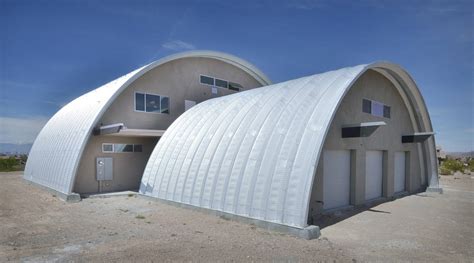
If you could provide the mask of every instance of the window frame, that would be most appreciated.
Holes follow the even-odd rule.
[[[218,78],[214,78],[214,80],[215,86],[219,88],[228,89],[229,85],[229,81]],[[226,84],[226,86],[224,87],[217,85],[217,80],[223,82],[227,83]]]
[[[133,153],[142,153],[143,151],[143,144],[125,143],[102,143],[102,153],[115,154],[119,154],[126,153],[124,154]],[[115,145],[117,144],[128,145],[132,145],[132,151],[125,151],[115,152]],[[104,147],[105,145],[109,145],[112,146],[112,151],[104,151]],[[135,149],[138,145],[141,147],[141,151],[136,151]]]
[[[161,114],[170,115],[171,109],[170,111],[171,102],[171,98],[168,96],[164,96],[159,94],[143,92],[144,91],[134,91],[134,97],[133,95],[134,105],[134,112],[144,113],[153,114]],[[146,97],[147,93],[149,95],[159,96],[160,97],[159,102],[159,111],[157,112],[150,112],[146,111]],[[145,95],[144,96],[144,111],[138,110],[136,108],[136,95],[137,93]],[[168,113],[163,113],[161,107],[161,99],[163,98],[168,98]]]
[[[199,77],[199,82],[200,84],[209,86],[214,87],[215,85],[215,79],[214,77],[202,74],[200,74]],[[207,83],[203,83],[201,80],[201,77],[205,77],[213,79],[213,83],[212,85]]]
[[[381,118],[391,119],[392,114],[391,113],[391,106],[379,101],[371,99],[366,98],[362,98],[362,113],[371,114],[369,115]],[[373,112],[373,108],[374,110],[373,104],[374,102],[382,105],[382,116],[376,115]],[[364,111],[364,106],[363,108],[364,103],[363,100],[366,100],[370,102],[370,113]],[[388,107],[389,111],[388,118],[385,114],[385,108]]]
[[[203,74],[199,74],[199,82],[200,84],[215,88],[224,89],[229,90],[235,92],[239,92],[243,90],[244,90],[244,86],[242,84],[224,79],[207,75]],[[205,77],[212,78],[213,80],[213,85],[201,82],[201,77]],[[227,86],[225,87],[220,86],[216,85],[216,80],[227,82]],[[235,88],[230,88],[231,83],[239,86],[237,91]]]
[[[102,143],[102,153],[114,153],[114,144],[112,143]],[[112,149],[111,151],[105,151],[104,148],[105,145],[109,145],[113,148]]]

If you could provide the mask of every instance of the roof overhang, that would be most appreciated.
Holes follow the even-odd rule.
[[[380,122],[365,122],[356,124],[344,125],[342,127],[342,138],[349,138],[364,137],[368,137],[375,132],[375,131],[378,127],[386,125],[386,123],[382,121]]]
[[[107,136],[130,137],[159,137],[163,136],[163,135],[166,130],[162,130],[142,129],[133,129],[123,128],[125,129],[121,129],[118,133],[107,134]]]
[[[404,135],[402,135],[402,143],[420,143],[425,141],[430,137],[436,133],[433,132],[421,132],[417,133],[410,134]]]

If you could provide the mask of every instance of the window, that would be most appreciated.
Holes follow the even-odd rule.
[[[201,75],[200,78],[200,83],[203,84],[210,85],[214,85],[214,78],[206,76]]]
[[[138,144],[117,144],[107,143],[103,143],[102,146],[102,152],[107,153],[125,153],[138,152],[142,152],[142,145]]]
[[[372,106],[371,104],[372,110],[371,114],[379,117],[383,117],[383,109],[384,105],[378,102],[372,101]]]
[[[200,83],[202,84],[209,85],[221,88],[229,89],[235,91],[239,91],[243,89],[243,86],[237,83],[231,82],[224,80],[207,76],[201,75],[200,76]],[[217,90],[215,93],[213,89],[213,94],[217,94]]]
[[[162,95],[160,104],[161,112],[162,113],[169,114],[169,98],[167,97],[163,97]]]
[[[228,82],[224,80],[218,79],[216,77],[215,82],[215,84],[217,87],[226,88],[228,87]]]
[[[169,108],[169,97],[162,96],[154,94],[142,93],[137,92],[136,94],[135,92],[135,110],[138,111],[142,112],[161,113],[168,114],[170,113]]]
[[[390,112],[390,106],[384,105],[383,115],[385,118],[389,118],[391,117]]]
[[[391,117],[390,110],[390,106],[384,105],[385,104],[379,102],[366,99],[362,99],[362,110],[364,113],[368,113],[375,116],[389,118]]]
[[[126,152],[133,152],[133,145],[131,144],[114,144],[114,151],[115,153]]]
[[[237,83],[229,82],[229,88],[230,90],[239,91],[244,88],[239,84]]]
[[[146,112],[160,112],[160,96],[150,94],[146,94]]]
[[[135,144],[133,148],[133,151],[136,152],[142,152],[142,146],[143,145]]]
[[[102,146],[102,150],[104,153],[107,152],[113,152],[113,144],[105,144],[105,142]]]
[[[141,93],[135,93],[135,109],[138,111],[145,111],[145,95]]]
[[[370,114],[371,112],[371,101],[366,99],[363,99],[363,112],[368,113]]]

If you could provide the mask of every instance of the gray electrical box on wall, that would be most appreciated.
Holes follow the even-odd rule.
[[[97,157],[96,160],[96,175],[97,181],[110,180],[114,179],[113,178],[113,158],[111,157]]]

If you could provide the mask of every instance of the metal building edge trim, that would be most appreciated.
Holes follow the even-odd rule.
[[[138,193],[137,196],[146,200],[157,202],[176,207],[183,208],[214,216],[220,217],[222,219],[256,226],[263,229],[289,235],[308,240],[320,238],[321,234],[319,226],[311,225],[301,228],[294,226],[290,226],[272,222],[242,216],[221,211],[191,205],[154,197]]]

